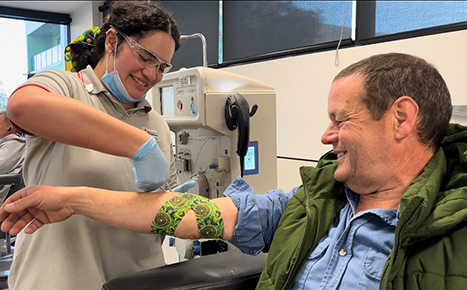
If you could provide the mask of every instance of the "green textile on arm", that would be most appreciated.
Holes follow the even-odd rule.
[[[201,238],[223,238],[224,224],[221,212],[213,202],[207,198],[201,196],[188,193],[181,193],[167,201],[160,209],[156,215],[151,225],[151,233],[174,236],[177,226],[189,210],[193,210],[195,214],[199,234]]]

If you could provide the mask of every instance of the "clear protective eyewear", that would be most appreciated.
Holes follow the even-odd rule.
[[[114,29],[117,33],[123,36],[128,43],[130,48],[137,59],[141,64],[148,68],[156,67],[156,74],[162,75],[169,72],[172,67],[172,64],[165,62],[152,52],[139,44],[134,40],[128,36],[121,32],[111,25],[109,26]]]

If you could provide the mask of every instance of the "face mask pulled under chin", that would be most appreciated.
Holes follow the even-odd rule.
[[[110,74],[107,70],[107,63],[109,56],[107,57],[106,64],[106,69],[104,74],[101,79],[105,86],[109,89],[111,93],[116,99],[122,103],[136,103],[141,101],[145,98],[146,94],[139,99],[135,99],[130,96],[120,78],[115,66],[115,52],[114,54],[114,70]]]

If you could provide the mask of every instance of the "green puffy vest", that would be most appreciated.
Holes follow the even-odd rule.
[[[411,183],[401,200],[400,209],[400,216],[395,235],[395,245],[389,256],[382,274],[380,289],[428,289],[467,289],[467,127],[451,124],[440,148],[432,158],[421,175]],[[333,177],[336,167],[334,154],[329,153],[322,157],[317,167],[301,167],[303,186],[288,203],[283,213],[268,254],[267,264],[261,275],[257,289],[290,289],[306,259],[329,229],[333,221],[347,202],[345,197],[343,184],[336,182]]]

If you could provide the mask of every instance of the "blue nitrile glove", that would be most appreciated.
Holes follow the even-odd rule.
[[[172,188],[172,192],[179,192],[183,193],[187,192],[196,185],[196,181],[192,180],[190,180],[178,186],[173,189]]]
[[[145,191],[152,191],[162,186],[170,177],[170,172],[168,163],[165,157],[161,151],[155,139],[152,136],[146,143],[141,146],[132,158],[135,165],[134,169],[135,181],[137,187]]]

